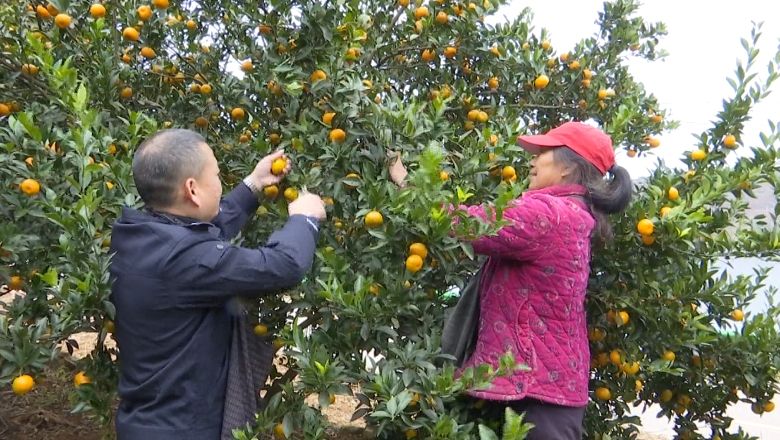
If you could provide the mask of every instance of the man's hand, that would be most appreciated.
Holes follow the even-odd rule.
[[[284,154],[284,150],[277,150],[277,151],[261,159],[256,166],[252,173],[248,177],[255,183],[258,188],[262,188],[271,185],[278,184],[289,172],[291,168],[291,163]],[[284,159],[286,163],[284,170],[278,174],[272,174],[272,163],[278,159]]]
[[[393,152],[389,154],[389,174],[392,181],[397,185],[402,188],[405,186],[405,181],[407,177],[408,173],[406,169],[401,160],[401,152]]]
[[[324,220],[326,217],[325,205],[322,199],[317,195],[310,193],[303,193],[294,201],[288,205],[288,212],[290,216],[298,214],[315,218],[319,220]]]

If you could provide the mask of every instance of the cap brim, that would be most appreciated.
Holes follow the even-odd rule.
[[[540,152],[544,148],[559,147],[563,145],[559,140],[547,135],[529,135],[525,136],[518,136],[517,140],[517,144],[531,153],[535,154]]]

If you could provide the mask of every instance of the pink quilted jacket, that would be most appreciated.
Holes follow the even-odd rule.
[[[491,400],[518,400],[526,397],[560,405],[578,407],[587,405],[590,358],[584,304],[590,268],[590,238],[595,222],[581,197],[586,190],[578,185],[559,185],[538,190],[530,190],[511,203],[504,212],[505,219],[511,223],[500,230],[497,235],[481,237],[472,243],[476,252],[488,256],[487,276],[482,279],[480,304],[481,312],[477,343],[474,353],[464,364],[464,368],[488,363],[497,367],[499,356],[510,350],[518,362],[525,363],[532,370],[497,378],[489,388],[469,391],[470,396]],[[471,215],[486,218],[485,209],[481,206],[461,207]]]

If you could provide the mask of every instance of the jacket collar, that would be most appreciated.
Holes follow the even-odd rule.
[[[147,207],[139,210],[124,206],[122,214],[123,221],[127,223],[142,223],[151,222],[169,224],[190,227],[204,226],[209,227],[214,225],[209,222],[205,222],[195,219],[189,217],[176,215],[155,210]]]
[[[577,196],[586,197],[587,191],[584,186],[576,184],[559,184],[535,190],[529,190],[525,193],[532,194],[547,194],[560,197],[571,196]]]

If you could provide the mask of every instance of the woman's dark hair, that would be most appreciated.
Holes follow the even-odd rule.
[[[567,147],[558,147],[553,149],[554,159],[558,164],[570,169],[570,173],[567,178],[567,183],[581,184],[587,189],[586,198],[596,221],[596,225],[594,229],[594,237],[597,242],[605,243],[612,239],[612,229],[608,219],[609,214],[621,212],[627,208],[632,196],[632,183],[628,171],[622,167],[615,165],[609,170],[607,176],[602,176],[601,172],[584,158]]]

